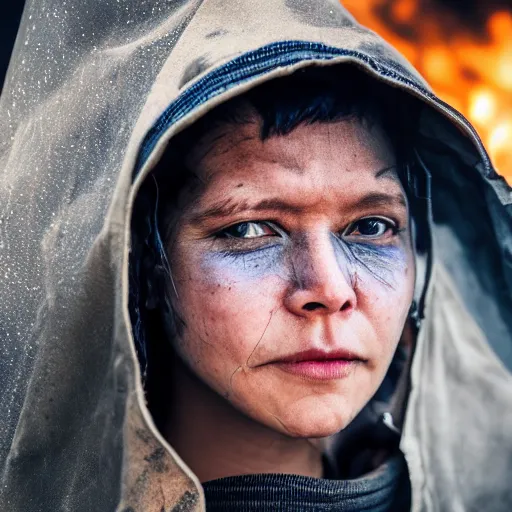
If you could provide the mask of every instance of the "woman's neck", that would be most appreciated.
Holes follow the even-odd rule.
[[[226,400],[220,396],[196,377],[180,362],[176,362],[173,374],[173,391],[171,395],[169,413],[163,431],[165,437],[180,456],[202,482],[229,476],[263,473],[282,473],[318,477],[322,477],[322,456],[318,443],[313,440],[292,438],[281,434],[254,421],[237,410]]]

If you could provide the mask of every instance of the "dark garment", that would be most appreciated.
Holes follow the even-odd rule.
[[[377,469],[361,478],[350,480],[334,480],[282,474],[263,474],[228,477],[210,481],[203,484],[206,500],[207,512],[268,512],[272,511],[295,512],[305,511],[382,512],[402,512],[410,509],[410,488],[406,464],[401,454],[392,457]]]

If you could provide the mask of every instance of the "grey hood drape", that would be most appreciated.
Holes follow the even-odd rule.
[[[410,473],[413,511],[512,511],[512,192],[504,180],[494,171],[477,134],[463,116],[435,97],[425,82],[407,62],[374,33],[362,27],[334,0],[28,0],[0,104],[1,141],[0,240],[0,405],[0,511],[170,511],[205,510],[200,483],[155,428],[144,401],[128,308],[128,271],[131,211],[138,191],[173,136],[220,103],[274,77],[287,75],[307,66],[352,63],[376,78],[419,98],[423,103],[415,145],[419,161],[430,171],[433,261],[411,370],[409,395],[401,442]]]

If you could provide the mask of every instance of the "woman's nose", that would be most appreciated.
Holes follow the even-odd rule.
[[[355,309],[357,300],[351,277],[349,272],[348,263],[343,255],[337,253],[334,247],[330,236],[324,236],[314,240],[310,240],[293,249],[294,253],[291,258],[293,269],[293,281],[290,285],[290,290],[285,300],[286,306],[294,314],[305,317],[334,314],[340,312],[348,314]]]

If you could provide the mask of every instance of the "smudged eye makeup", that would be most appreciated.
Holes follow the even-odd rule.
[[[216,272],[227,272],[230,277],[240,282],[246,279],[254,279],[277,274],[284,279],[301,272],[296,259],[292,271],[290,265],[292,251],[304,251],[300,242],[294,243],[288,237],[288,233],[278,224],[268,221],[245,221],[231,225],[216,232],[212,237],[216,242],[215,246],[205,259],[205,273],[212,274],[214,267]],[[332,246],[340,269],[346,274],[347,281],[355,284],[356,280],[364,281],[368,276],[388,287],[395,288],[398,276],[405,266],[405,253],[401,244],[395,242],[396,235],[406,229],[400,227],[399,221],[392,220],[386,217],[368,216],[353,221],[340,232],[330,234]]]

